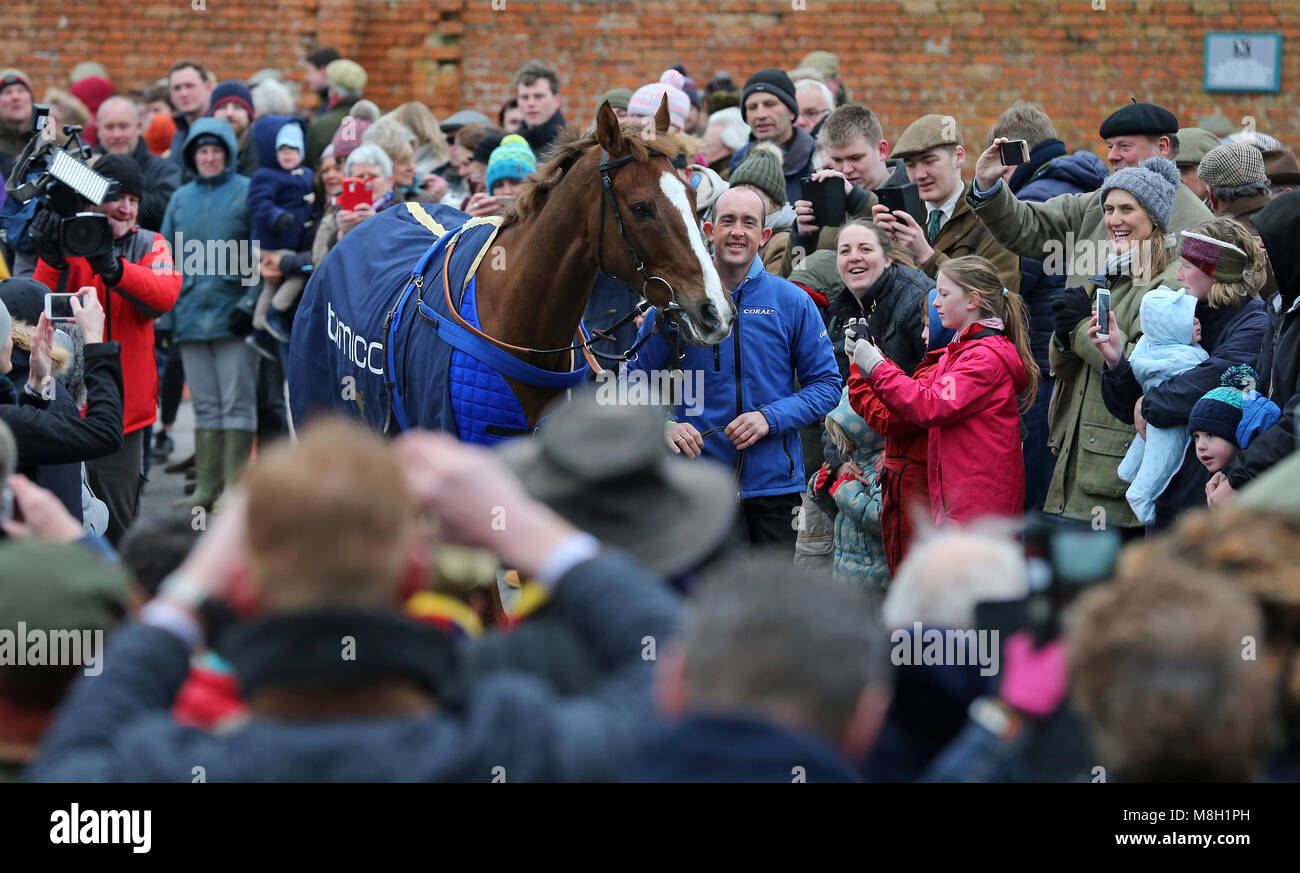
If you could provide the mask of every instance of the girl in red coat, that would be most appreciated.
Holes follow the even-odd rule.
[[[932,517],[936,524],[966,523],[985,516],[1021,518],[1024,510],[1024,471],[1020,424],[1020,394],[1026,407],[1034,401],[1039,375],[1029,347],[1025,306],[1019,295],[1004,288],[993,265],[983,257],[967,256],[943,262],[936,277],[938,293],[934,305],[943,326],[958,332],[931,369],[912,379],[880,353],[874,344],[846,332],[845,349],[877,396],[893,415],[928,430],[928,474]]]
[[[851,408],[864,419],[872,430],[884,437],[884,452],[879,477],[882,493],[881,526],[885,558],[892,577],[896,576],[915,536],[915,519],[931,517],[927,460],[927,431],[891,412],[876,394],[871,384],[863,378],[857,365],[853,363],[847,383]],[[942,326],[938,313],[932,307],[938,292],[932,289],[921,305],[928,311],[923,320],[922,342],[927,348],[927,355],[912,374],[918,380],[935,367],[955,332]]]

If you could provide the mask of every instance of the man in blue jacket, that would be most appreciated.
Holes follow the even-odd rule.
[[[830,340],[814,303],[806,292],[786,280],[766,272],[757,253],[770,236],[760,198],[752,190],[738,188],[727,191],[716,201],[714,221],[703,226],[714,247],[713,263],[738,308],[731,337],[708,348],[685,345],[676,323],[668,323],[647,341],[629,367],[628,379],[650,376],[651,384],[658,384],[658,374],[674,366],[674,349],[681,349],[685,391],[665,429],[665,438],[673,452],[695,458],[703,454],[732,466],[737,472],[743,537],[750,543],[777,543],[793,547],[796,534],[795,513],[805,486],[799,429],[827,414],[839,402],[841,384]],[[657,331],[658,312],[651,311],[641,329],[641,336]]]

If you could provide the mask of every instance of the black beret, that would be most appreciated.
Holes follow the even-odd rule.
[[[1150,135],[1155,136],[1176,134],[1179,129],[1179,122],[1172,112],[1157,105],[1146,103],[1131,103],[1120,108],[1104,120],[1100,127],[1099,133],[1102,140],[1118,136],[1133,135]]]

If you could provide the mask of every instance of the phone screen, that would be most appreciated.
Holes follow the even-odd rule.
[[[46,298],[46,305],[45,310],[48,317],[53,321],[71,322],[75,320],[70,301],[74,294],[61,294],[47,293]]]
[[[1099,289],[1097,295],[1097,314],[1099,330],[1099,336],[1105,337],[1109,337],[1109,316],[1110,292],[1105,289]]]

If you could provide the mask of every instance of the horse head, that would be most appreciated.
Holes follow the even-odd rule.
[[[695,190],[684,181],[672,161],[684,150],[685,138],[669,131],[669,111],[664,97],[651,127],[623,129],[610,106],[602,103],[594,136],[600,148],[592,150],[600,183],[588,220],[588,232],[598,266],[636,289],[666,317],[677,321],[686,340],[696,346],[713,345],[728,337],[736,312],[710,257],[695,212]]]

